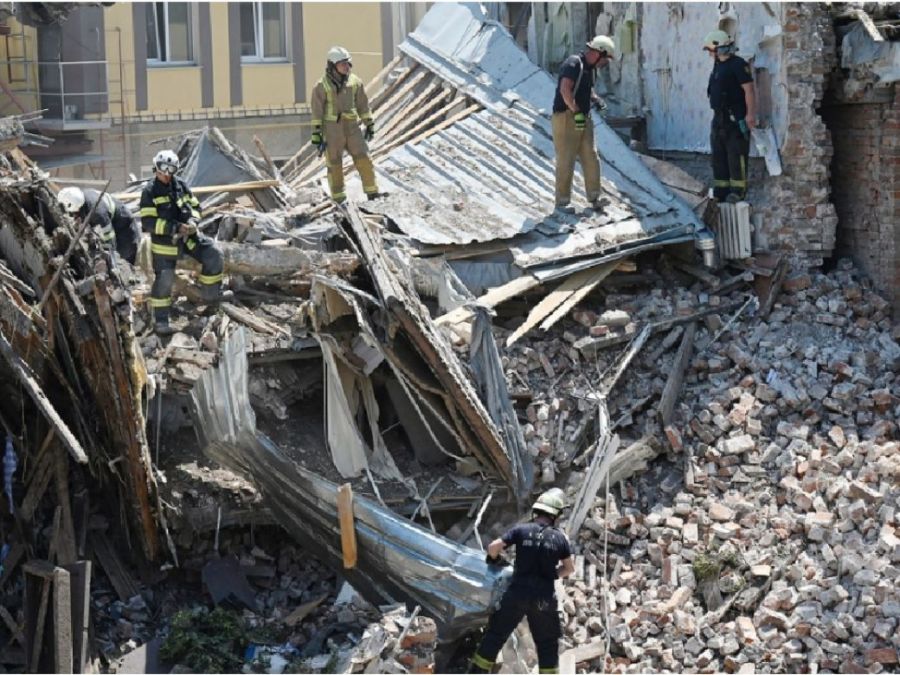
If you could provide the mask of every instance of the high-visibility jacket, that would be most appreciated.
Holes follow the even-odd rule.
[[[199,201],[192,193],[184,181],[173,176],[169,184],[164,184],[155,177],[147,182],[141,194],[139,213],[143,231],[151,233],[151,250],[154,255],[177,258],[179,253],[177,245],[173,241],[173,237],[177,232],[179,225],[201,217]]]
[[[80,212],[84,218],[93,209],[90,223],[97,231],[101,239],[107,245],[115,240],[115,234],[113,220],[117,218],[130,219],[130,214],[126,207],[115,199],[108,193],[103,193],[102,200],[99,191],[87,188],[83,190],[85,201]]]
[[[340,87],[326,74],[317,82],[312,92],[311,101],[312,122],[313,127],[321,127],[327,123],[335,123],[340,120],[359,121],[368,124],[373,120],[363,82],[360,78],[351,73],[345,84]]]

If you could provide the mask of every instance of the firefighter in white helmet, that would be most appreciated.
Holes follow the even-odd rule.
[[[374,169],[369,153],[367,142],[375,137],[375,124],[362,80],[352,73],[352,58],[350,52],[343,47],[335,46],[328,51],[326,73],[314,86],[311,97],[312,132],[311,143],[325,154],[328,179],[332,198],[339,203],[346,200],[343,170],[343,155],[345,150],[349,153],[360,176],[364,191],[370,200],[379,197]],[[365,125],[365,135],[361,130],[360,124]]]
[[[711,126],[710,139],[714,185],[714,197],[719,201],[737,201],[745,199],[748,186],[748,164],[750,144],[750,132],[756,126],[755,93],[751,68],[747,62],[737,55],[733,38],[724,30],[713,30],[705,36],[703,49],[709,53],[714,62],[707,89],[707,93],[713,114]]]
[[[491,566],[504,565],[501,552],[510,545],[517,548],[511,583],[502,598],[499,607],[490,618],[481,643],[472,660],[470,672],[490,672],[501,648],[523,618],[527,615],[529,627],[537,650],[540,673],[559,673],[558,641],[562,634],[554,585],[555,579],[568,577],[575,570],[568,538],[554,523],[565,507],[564,492],[558,488],[552,488],[539,496],[532,508],[532,521],[515,526],[488,545],[486,562]]]
[[[72,186],[61,189],[57,196],[58,201],[63,210],[73,218],[82,219],[91,214],[90,225],[95,228],[103,243],[110,247],[114,247],[119,255],[130,263],[134,264],[140,239],[140,229],[128,208],[124,204],[107,193],[102,193],[93,189],[84,189]]]
[[[212,239],[202,234],[198,229],[201,216],[199,200],[193,195],[187,184],[175,175],[181,166],[175,151],[166,149],[157,153],[153,159],[154,177],[147,181],[140,197],[140,214],[143,230],[151,234],[151,251],[155,277],[150,296],[150,305],[154,315],[155,331],[160,336],[171,335],[174,331],[169,322],[176,265],[179,258],[187,254],[201,264],[201,271],[198,278],[203,298],[212,309],[230,292],[222,293],[223,267],[223,254]]]
[[[602,210],[609,202],[601,196],[601,174],[599,159],[594,139],[594,129],[590,108],[602,109],[604,103],[594,90],[596,69],[607,66],[614,57],[615,45],[609,36],[598,35],[588,42],[580,53],[569,56],[561,66],[553,104],[552,127],[553,139],[556,156],[555,195],[557,212],[571,213],[575,210],[570,205],[573,177],[576,159],[581,163],[587,199],[595,210]]]

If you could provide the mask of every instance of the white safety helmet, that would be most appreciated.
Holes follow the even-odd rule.
[[[336,64],[345,61],[352,62],[352,57],[349,51],[343,47],[339,46],[334,46],[328,50],[327,56],[327,60],[329,63]]]
[[[74,215],[78,213],[84,205],[85,201],[85,196],[83,190],[78,187],[65,187],[59,191],[57,197],[58,201],[64,212],[70,215]]]
[[[597,35],[585,45],[590,49],[605,53],[606,56],[611,59],[614,58],[615,48],[615,43],[611,38],[605,35]]]
[[[160,151],[154,156],[153,165],[156,170],[173,176],[178,170],[180,165],[180,161],[176,153],[171,150],[166,149]]]
[[[713,51],[721,47],[732,45],[734,41],[732,37],[726,32],[722,30],[715,30],[710,32],[705,36],[703,49],[707,51]]]

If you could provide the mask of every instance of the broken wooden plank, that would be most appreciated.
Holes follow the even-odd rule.
[[[609,427],[608,412],[605,405],[601,402],[599,406],[599,422],[600,432],[595,451],[589,467],[577,493],[566,528],[566,533],[570,540],[574,541],[594,501],[619,446],[619,436],[610,434]]]
[[[217,245],[223,253],[223,273],[265,277],[270,276],[311,274],[320,272],[343,277],[351,276],[358,268],[359,260],[355,255],[344,252],[322,252],[302,249],[292,246],[270,247],[252,244],[220,241]],[[177,268],[198,271],[202,268],[198,262],[187,256],[179,260]]]
[[[60,519],[58,538],[56,544],[57,564],[64,567],[69,564],[74,563],[76,559],[76,547],[74,523],[71,506],[71,499],[69,491],[69,482],[68,459],[65,452],[60,447],[56,452],[54,476]]]
[[[604,378],[599,388],[601,396],[605,398],[609,395],[617,382],[647,341],[651,333],[651,328],[649,325],[644,327],[632,342],[628,348],[617,360],[610,375]]]
[[[139,588],[129,572],[125,567],[115,549],[109,540],[108,535],[104,532],[94,531],[91,535],[91,541],[94,555],[97,562],[106,575],[120,599],[126,603],[133,597],[139,593]]]
[[[69,572],[45,560],[35,560],[25,564],[24,569],[26,578],[25,591],[26,639],[28,646],[26,653],[29,658],[28,666],[30,672],[44,672],[67,673],[72,672],[71,601]],[[47,649],[44,643],[49,633],[52,645]],[[52,622],[47,626],[48,609],[51,613]]]
[[[70,574],[71,608],[71,632],[73,649],[72,658],[72,673],[85,673],[89,652],[88,636],[90,625],[90,598],[91,570],[92,566],[90,561],[79,561],[62,567]]]
[[[225,314],[236,321],[253,329],[258,332],[271,335],[275,335],[290,336],[290,331],[273,323],[259,317],[247,310],[227,302],[220,305]]]
[[[608,475],[608,482],[610,488],[622,481],[646,470],[650,461],[657,457],[661,452],[661,446],[651,444],[649,438],[643,437],[617,453],[610,463]],[[599,488],[603,490],[606,486],[606,481],[602,481]]]
[[[693,349],[694,339],[696,332],[697,322],[691,322],[686,329],[664,388],[658,408],[658,414],[661,425],[665,427],[671,423],[674,412],[675,405],[681,390],[685,371],[690,360]]]
[[[267,179],[231,184],[227,184],[207,186],[200,186],[191,188],[191,192],[196,196],[218,193],[244,192],[277,187],[281,184],[280,181],[273,179]],[[125,202],[140,200],[141,192],[121,192],[113,195],[115,199]]]
[[[17,541],[11,547],[3,562],[3,572],[0,576],[0,590],[1,592],[5,585],[12,576],[25,552],[25,545],[21,542]]]
[[[720,286],[721,280],[714,274],[696,265],[691,264],[676,258],[671,260],[676,268],[698,279],[711,288],[716,289]]]
[[[337,495],[337,510],[339,522],[344,569],[353,569],[357,562],[357,547],[353,509],[353,491],[350,483],[345,483],[338,488]]]
[[[559,673],[567,675],[575,675],[577,664],[590,661],[605,655],[606,651],[606,640],[602,637],[596,637],[589,642],[569,649],[565,651],[560,655],[559,664]]]
[[[756,276],[754,280],[754,287],[760,302],[759,315],[762,318],[766,318],[774,305],[780,290],[788,269],[788,263],[784,257],[778,256],[776,260],[772,275],[768,277],[762,276]]]
[[[579,303],[602,281],[617,269],[621,269],[622,263],[611,262],[605,265],[601,265],[593,269],[594,273],[580,288],[575,291],[566,299],[541,323],[540,328],[545,331],[549,330],[559,319],[566,315]]]
[[[76,461],[84,465],[88,462],[88,458],[80,443],[60,416],[38,383],[30,368],[16,353],[4,335],[0,332],[0,351],[9,363],[18,380],[47,420],[59,435]]]
[[[493,308],[505,301],[522,294],[535,287],[540,285],[540,281],[527,273],[500,286],[491,289],[475,300],[475,304],[480,304],[489,308]],[[434,322],[439,325],[459,323],[470,319],[475,315],[467,307],[462,306],[436,318]]]
[[[291,612],[283,621],[288,627],[293,627],[301,622],[320,605],[328,597],[327,593],[315,599],[301,605]]]

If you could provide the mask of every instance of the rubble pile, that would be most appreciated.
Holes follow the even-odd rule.
[[[702,331],[675,417],[684,446],[668,453],[676,462],[667,473],[658,467],[612,491],[607,504],[601,493],[575,542],[581,551],[562,601],[568,646],[577,647],[607,638],[604,622],[608,615],[611,650],[604,666],[614,672],[694,670],[700,672],[878,672],[895,670],[898,664],[900,597],[898,590],[900,445],[897,441],[899,350],[884,301],[859,280],[851,265],[843,260],[836,272],[791,277],[768,318],[744,314],[720,341],[705,348]],[[599,669],[604,649],[600,648],[581,668]],[[584,475],[573,471],[568,486],[573,495]]]

